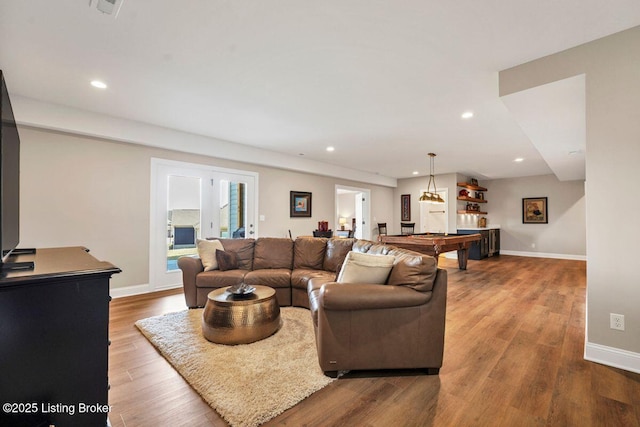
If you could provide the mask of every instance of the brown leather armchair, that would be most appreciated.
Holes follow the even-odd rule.
[[[326,375],[336,377],[340,371],[390,369],[425,369],[428,374],[438,374],[443,360],[447,286],[447,271],[437,268],[432,288],[427,291],[422,287],[364,284],[321,283],[312,279],[308,288],[311,308],[314,322],[319,363]]]

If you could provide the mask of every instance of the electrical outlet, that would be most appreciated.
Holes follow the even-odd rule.
[[[610,328],[612,329],[624,331],[625,330],[624,321],[624,315],[620,314],[610,313]]]

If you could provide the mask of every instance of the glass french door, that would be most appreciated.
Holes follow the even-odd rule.
[[[248,196],[250,183],[248,181],[246,176],[241,176],[234,174],[223,174],[217,173],[215,178],[211,178],[211,184],[214,196],[217,196],[217,204],[214,203],[214,216],[218,219],[211,224],[211,234],[213,237],[228,238],[241,238],[254,237],[255,233],[255,229],[253,221],[249,221],[248,209],[249,203]]]
[[[178,257],[197,255],[196,243],[197,239],[214,238],[242,238],[255,237],[256,182],[257,174],[249,172],[238,171],[157,159],[152,160],[152,199],[150,253],[150,289],[155,290],[172,287],[181,284],[182,278],[177,263]]]

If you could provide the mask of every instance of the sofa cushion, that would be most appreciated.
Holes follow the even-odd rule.
[[[345,259],[336,281],[339,283],[355,283],[382,284],[386,283],[395,260],[395,257],[390,255],[373,255],[366,253],[360,253],[351,251],[347,255]]]
[[[296,239],[294,246],[294,269],[303,269],[322,270],[325,252],[328,238],[308,238],[300,237]]]
[[[218,269],[218,263],[216,257],[216,251],[225,249],[222,244],[219,240],[207,240],[197,239],[197,249],[199,257],[204,267],[204,271],[208,271]]]
[[[323,270],[305,269],[296,269],[292,271],[291,278],[291,287],[304,290],[307,290],[307,287],[310,280],[317,278],[325,282],[335,281],[336,277],[336,272],[328,272]]]
[[[367,240],[357,239],[353,244],[352,250],[356,252],[367,253],[370,249],[374,242]]]
[[[196,288],[220,288],[228,286],[238,285],[242,283],[245,275],[248,271],[246,270],[236,269],[234,270],[223,271],[217,270],[213,270],[201,273],[196,276]]]
[[[395,257],[396,261],[387,280],[388,285],[411,287],[417,291],[423,292],[427,292],[432,290],[437,271],[437,267],[435,258],[427,255],[421,255],[401,249],[394,249],[389,253]]]
[[[291,284],[291,270],[287,268],[283,268],[277,269],[273,268],[271,269],[266,269],[254,270],[247,273],[244,278],[245,283],[249,285],[261,285],[273,288],[290,288]]]
[[[239,268],[239,262],[237,253],[229,251],[216,250],[216,257],[218,268],[222,271],[233,270]]]
[[[355,239],[349,238],[331,238],[327,242],[323,264],[323,270],[334,272],[337,272],[344,261],[346,256],[352,249]]]
[[[370,254],[381,255],[386,255],[392,250],[396,247],[384,244],[376,243],[371,245],[366,253]]]
[[[291,239],[285,238],[266,238],[258,238],[255,243],[254,249],[253,270],[266,269],[291,269],[293,262],[293,249],[294,243]]]
[[[246,270],[252,270],[253,266],[253,260],[255,239],[249,238],[245,239],[243,238],[236,239],[220,239],[225,251],[235,252],[238,256],[239,268]]]

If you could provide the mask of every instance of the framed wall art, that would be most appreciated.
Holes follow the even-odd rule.
[[[401,195],[401,221],[410,221],[411,219],[410,194],[405,194]]]
[[[308,192],[290,191],[290,217],[312,217],[312,193]]]
[[[522,219],[524,224],[548,224],[548,204],[547,197],[538,197],[536,198],[523,198],[522,213]]]

